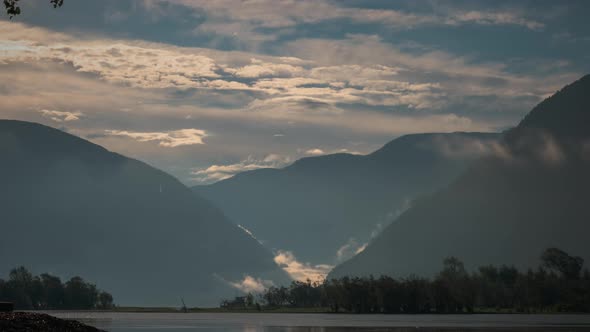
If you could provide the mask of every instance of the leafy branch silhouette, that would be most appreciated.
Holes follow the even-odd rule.
[[[12,19],[13,17],[21,14],[21,9],[19,5],[19,0],[3,0],[4,6],[5,6],[7,15]],[[50,0],[50,4],[55,8],[57,8],[62,6],[64,2],[64,0]]]

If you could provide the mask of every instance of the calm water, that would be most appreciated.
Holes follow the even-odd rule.
[[[148,331],[152,332],[185,331],[238,331],[243,332],[266,331],[287,331],[292,332],[315,331],[418,331],[480,331],[484,328],[489,331],[590,331],[590,315],[368,315],[294,314],[267,314],[261,313],[243,314],[221,313],[109,313],[82,312],[49,312],[55,316],[68,319],[75,319],[102,329],[115,332]]]

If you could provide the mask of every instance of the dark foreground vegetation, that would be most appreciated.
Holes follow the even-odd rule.
[[[0,331],[5,332],[39,331],[50,332],[100,332],[101,330],[86,325],[76,321],[60,319],[46,314],[34,313],[16,312],[14,313],[0,313]]]
[[[263,308],[289,307],[294,308],[327,308],[333,312],[376,313],[449,313],[502,312],[540,313],[545,312],[590,312],[590,274],[587,269],[582,272],[583,260],[579,257],[573,257],[557,248],[546,249],[541,258],[541,264],[538,269],[522,272],[511,266],[483,266],[473,273],[467,272],[462,262],[453,257],[445,259],[442,271],[432,279],[413,277],[398,279],[385,276],[378,278],[351,278],[347,277],[326,281],[322,283],[302,282],[293,282],[290,287],[272,287],[259,296]],[[244,298],[245,305],[259,306],[249,296]],[[232,304],[226,301],[224,305]]]
[[[39,276],[33,276],[25,267],[19,267],[12,270],[7,281],[0,279],[0,302],[6,301],[14,303],[15,309],[20,310],[40,310],[57,309],[78,310],[101,309],[111,309],[113,306],[113,299],[112,295],[106,292],[98,290],[94,284],[87,282],[80,277],[74,277],[63,284],[60,278],[49,274],[42,274]]]

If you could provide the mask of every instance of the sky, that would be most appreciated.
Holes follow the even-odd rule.
[[[0,23],[0,117],[38,122],[66,131],[169,172],[188,185],[213,183],[242,171],[268,167],[284,167],[299,158],[339,152],[367,154],[402,134],[426,132],[501,131],[515,125],[539,101],[590,71],[590,25],[586,16],[590,9],[589,1],[476,1],[408,1],[182,0],[66,0],[63,7],[55,10],[45,0],[21,0],[22,15],[9,19],[3,14]]]

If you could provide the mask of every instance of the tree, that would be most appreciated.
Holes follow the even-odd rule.
[[[40,279],[42,284],[44,295],[44,308],[53,309],[62,308],[64,304],[64,287],[60,279],[60,278],[47,274],[41,274]]]
[[[555,248],[550,248],[545,250],[541,257],[542,262],[543,266],[560,274],[564,277],[568,279],[579,279],[582,269],[584,261],[581,257],[571,256],[565,252],[559,249]]]
[[[65,302],[67,308],[78,309],[92,309],[97,302],[98,298],[98,291],[95,285],[87,283],[80,277],[73,277],[66,283],[65,288]]]
[[[523,273],[513,266],[503,265],[498,267],[491,265],[479,267],[478,272],[470,273],[459,259],[452,257],[445,259],[443,269],[434,279],[411,277],[397,280],[384,275],[377,279],[372,277],[344,277],[316,283],[294,281],[289,288],[272,286],[261,295],[268,307],[284,306],[325,308],[333,312],[344,311],[350,313],[472,313],[476,309],[509,310],[513,312],[590,312],[590,270],[580,271],[582,263],[580,258],[572,257],[557,249],[550,249],[545,252],[542,266],[536,271],[529,269]]]
[[[10,271],[9,278],[7,281],[0,279],[0,301],[4,301],[13,302],[16,309],[20,310],[41,309],[91,309],[95,308],[108,309],[113,307],[113,298],[111,294],[98,290],[94,284],[88,283],[78,276],[71,279],[64,285],[58,277],[47,274],[42,274],[39,276],[35,276],[24,267],[19,267]]]
[[[98,308],[103,309],[109,309],[113,308],[113,296],[110,294],[106,292],[100,292],[99,296],[98,297]]]
[[[13,17],[21,14],[21,9],[19,5],[19,0],[3,0],[4,6],[5,6],[7,15],[11,18]],[[55,8],[61,7],[63,4],[64,0],[50,0],[50,4]]]
[[[12,298],[17,309],[33,309],[33,302],[31,298],[31,291],[33,284],[33,276],[26,268],[21,266],[10,271],[9,278],[6,286],[8,295]]]
[[[455,257],[449,257],[443,260],[443,269],[436,278],[437,283],[436,288],[437,293],[446,297],[445,303],[445,311],[455,312],[456,311],[462,311],[465,309],[470,312],[473,310],[475,299],[475,291],[471,281],[463,263]],[[436,301],[440,304],[441,304],[441,301]]]

